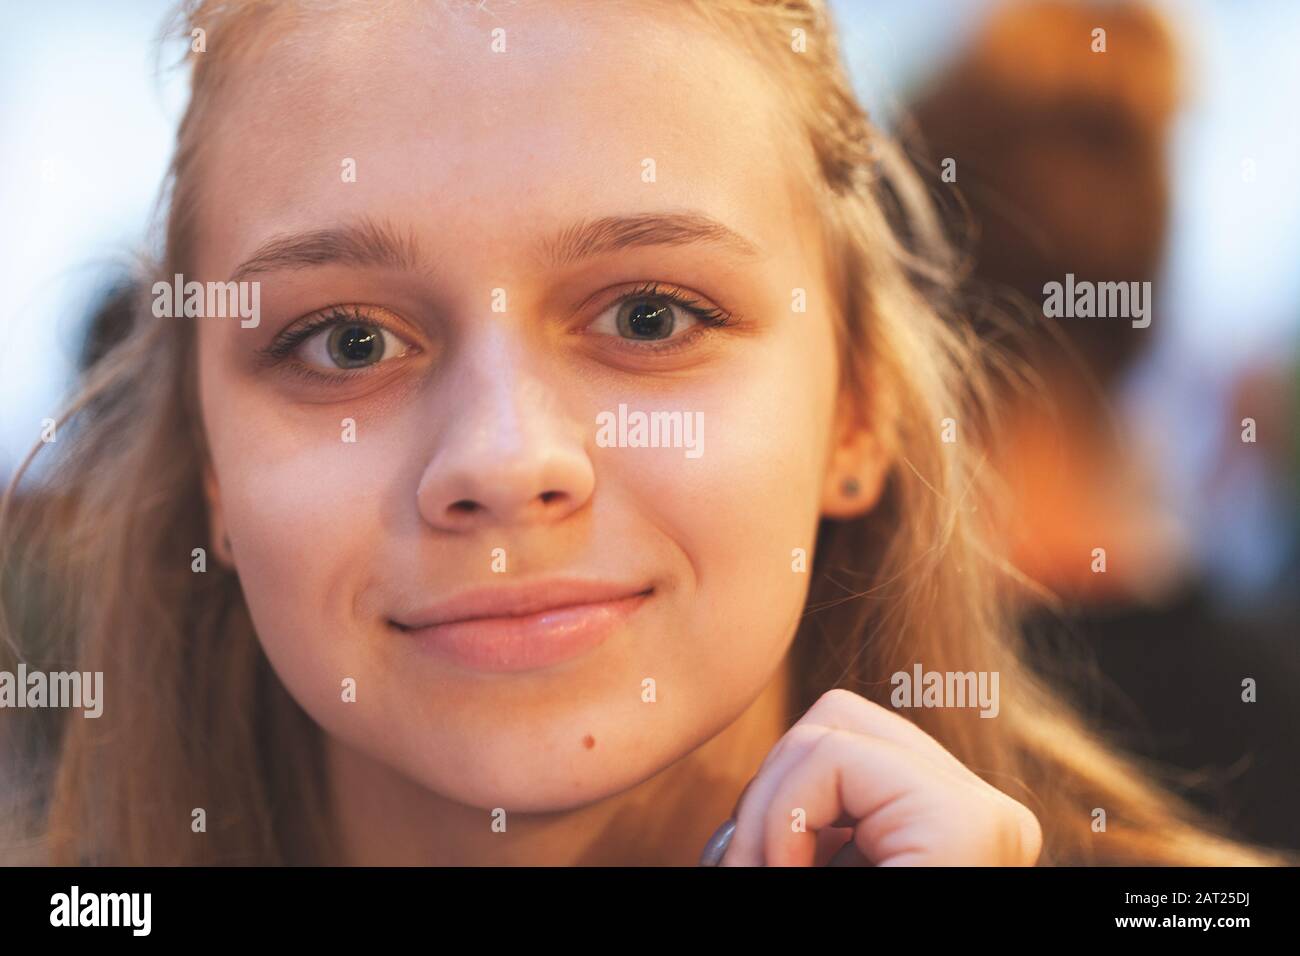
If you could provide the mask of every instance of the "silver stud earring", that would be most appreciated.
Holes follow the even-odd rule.
[[[843,494],[847,497],[856,497],[860,491],[860,485],[855,477],[848,477],[843,480],[841,488]]]

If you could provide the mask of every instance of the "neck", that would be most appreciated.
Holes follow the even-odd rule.
[[[510,840],[504,840],[487,826],[487,811],[448,800],[331,736],[326,736],[326,764],[344,864],[372,866],[461,865],[651,865],[694,866],[707,839],[731,812],[741,790],[788,727],[790,673],[786,662],[756,700],[727,728],[684,757],[629,790],[568,811],[509,815]]]

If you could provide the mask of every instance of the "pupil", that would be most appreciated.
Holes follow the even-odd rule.
[[[672,313],[668,303],[645,301],[634,306],[627,317],[627,325],[632,334],[644,338],[662,338],[667,336],[672,328]]]
[[[364,326],[350,326],[340,329],[335,341],[335,350],[341,365],[355,365],[364,364],[377,357],[382,348],[382,340],[375,330]]]

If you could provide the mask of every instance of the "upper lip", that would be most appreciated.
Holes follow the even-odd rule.
[[[462,591],[425,608],[392,619],[399,627],[410,630],[431,627],[469,620],[524,616],[567,607],[611,602],[649,594],[651,586],[587,580],[566,579],[535,582],[518,586],[481,588]]]

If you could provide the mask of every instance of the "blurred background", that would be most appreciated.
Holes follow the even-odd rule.
[[[1053,406],[1009,390],[999,465],[1017,503],[1006,541],[1018,568],[1052,592],[1019,594],[1025,631],[1044,668],[1076,688],[1081,707],[1135,750],[1184,771],[1188,794],[1250,837],[1299,849],[1300,735],[1300,401],[1300,4],[1292,0],[1170,0],[1150,3],[1059,0],[831,0],[859,95],[880,125],[906,137],[942,205],[965,212],[974,310],[994,301],[1042,309],[1042,283],[1065,278],[1153,282],[1151,327],[1077,318],[1007,348],[1026,362]],[[1,279],[10,296],[0,316],[0,474],[7,482],[87,360],[87,324],[110,322],[116,293],[145,242],[185,94],[179,49],[160,50],[156,38],[173,5],[169,0],[70,0],[37,5],[4,0],[0,35]],[[1108,681],[1098,690],[1062,662],[1077,652],[1096,662]],[[1106,542],[1108,573],[1095,574],[1090,553]],[[1255,706],[1240,700],[1246,677],[1260,684]],[[1092,51],[1092,29],[1106,28],[1106,53]],[[938,177],[944,158],[955,159],[956,183]],[[1242,441],[1242,419],[1254,419],[1256,441]]]

